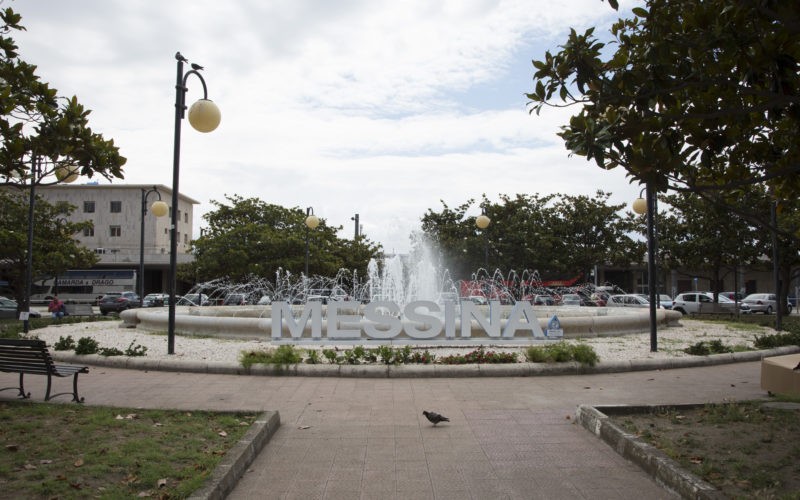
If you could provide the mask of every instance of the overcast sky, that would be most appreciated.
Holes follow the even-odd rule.
[[[185,120],[182,128],[180,191],[201,202],[195,209],[195,233],[204,224],[200,216],[212,208],[209,202],[235,194],[289,207],[310,207],[331,226],[344,226],[340,236],[353,238],[353,215],[359,213],[364,234],[390,252],[407,252],[410,234],[428,209],[441,210],[441,200],[453,206],[485,194],[492,201],[500,194],[533,193],[593,194],[597,188],[613,193],[612,203],[630,203],[640,192],[619,169],[608,173],[581,157],[571,157],[556,134],[572,111],[546,110],[539,116],[528,114],[524,93],[532,90],[532,59],[541,59],[546,50],[557,51],[572,27],[579,31],[595,25],[602,34],[619,15],[601,0],[499,1],[477,0],[234,0],[225,2],[198,0],[42,0],[5,2],[20,14],[27,32],[13,34],[24,61],[38,66],[38,75],[65,96],[75,95],[89,110],[92,130],[114,140],[127,160],[124,183],[172,184],[176,51],[202,66],[210,97],[221,108],[222,122],[216,132],[196,133]],[[187,104],[203,96],[200,80],[189,77]]]

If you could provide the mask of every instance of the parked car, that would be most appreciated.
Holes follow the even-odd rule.
[[[672,309],[673,299],[669,295],[663,294],[659,294],[657,297],[657,303],[661,308],[668,309]],[[636,294],[641,297],[649,301],[649,295],[645,294]]]
[[[225,298],[222,305],[227,306],[235,305],[237,306],[244,305],[248,305],[247,294],[243,293],[229,293]]]
[[[257,305],[270,305],[272,302],[271,297],[267,295],[264,295],[258,300]]]
[[[470,301],[478,305],[487,305],[488,303],[487,298],[483,296],[479,296],[475,295],[477,296],[470,296],[462,298],[462,302],[466,301]]]
[[[105,294],[100,300],[99,305],[100,312],[102,315],[106,315],[110,312],[114,312],[118,313],[128,309],[139,307],[140,300],[138,295],[134,292],[127,291],[123,292],[113,292]]]
[[[650,302],[645,298],[637,294],[619,294],[615,295],[611,295],[606,302],[606,307],[625,307],[648,308],[650,307]]]
[[[695,314],[703,312],[713,312],[714,308],[713,292],[688,292],[676,296],[674,300],[672,309],[680,312],[685,315],[688,314]],[[736,303],[727,297],[720,295],[718,298],[718,302],[717,306],[724,311],[733,313],[736,309]],[[739,312],[746,314],[750,312],[749,304],[739,303]]]
[[[168,305],[169,299],[169,295],[162,293],[155,293],[153,294],[149,294],[144,297],[142,301],[142,307],[159,307],[163,306]]]
[[[0,298],[0,318],[7,319],[14,319],[18,318],[17,310],[18,306],[17,302],[11,299],[5,298]],[[29,314],[29,318],[40,318],[41,314],[37,311],[30,310]]]
[[[189,306],[203,306],[208,305],[208,294],[203,294],[194,293],[192,294],[187,294],[180,298],[176,300],[176,305]]]
[[[737,301],[742,303],[744,296],[742,293],[738,292],[732,292],[728,291],[730,292],[720,292],[719,296],[723,296],[735,302]]]
[[[582,305],[583,301],[579,294],[563,294],[558,302],[558,305],[569,306],[578,306]]]
[[[535,295],[527,295],[522,299],[529,301],[533,305],[552,306],[556,304],[556,300],[552,296],[548,295],[540,294]]]
[[[742,304],[747,304],[752,312],[761,312],[765,314],[771,314],[776,311],[777,299],[775,294],[767,293],[757,293],[755,294],[750,294],[742,300]],[[789,301],[787,304],[789,314],[792,310],[792,305]]]

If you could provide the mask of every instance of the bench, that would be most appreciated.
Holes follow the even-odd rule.
[[[83,373],[88,373],[88,367],[73,365],[56,365],[53,360],[47,348],[45,341],[33,339],[0,339],[0,372],[13,373],[19,373],[19,387],[13,387],[0,388],[0,390],[18,389],[20,398],[28,399],[31,394],[25,392],[23,382],[24,374],[47,375],[47,385],[45,401],[61,395],[72,394],[72,401],[82,403],[85,399],[78,396],[78,374]],[[50,395],[52,377],[67,377],[73,375],[73,392],[66,392]]]
[[[65,311],[66,315],[73,316],[93,316],[94,314],[93,308],[91,304],[65,304]]]

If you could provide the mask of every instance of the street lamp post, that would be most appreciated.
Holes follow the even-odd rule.
[[[151,209],[154,216],[159,217],[166,215],[168,211],[168,207],[166,203],[162,201],[160,193],[154,185],[150,190],[141,189],[142,198],[141,203],[140,253],[138,283],[139,302],[140,308],[143,304],[144,290],[144,257],[145,235],[145,217],[147,213],[147,200],[150,194],[157,194],[158,200],[153,203]]]
[[[359,214],[355,214],[354,217],[351,217],[351,220],[354,221],[355,230],[354,233],[354,240],[357,241],[359,237],[360,231],[360,229]]]
[[[485,208],[482,208],[481,214],[476,219],[476,227],[483,232],[484,240],[484,268],[488,271],[488,236],[486,230],[490,224],[491,220],[486,214]]]
[[[305,276],[307,280],[309,273],[309,232],[319,226],[319,219],[314,213],[312,207],[307,207],[307,216],[305,220],[306,231],[305,238]]]
[[[650,348],[651,352],[657,352],[657,288],[658,282],[656,266],[656,232],[655,228],[656,206],[656,197],[651,183],[647,183],[645,189],[641,190],[647,194],[645,199],[641,198],[642,192],[632,205],[633,211],[640,215],[646,213],[646,222],[647,228],[646,232],[648,260],[648,279],[650,327]]]
[[[175,115],[172,198],[170,233],[169,299],[168,326],[168,354],[174,354],[177,258],[179,183],[180,149],[181,123],[185,115],[186,107],[185,101],[187,89],[186,84],[189,76],[193,75],[197,76],[203,86],[203,98],[195,102],[189,110],[189,122],[197,131],[205,133],[210,132],[216,129],[220,122],[221,116],[218,107],[207,98],[207,89],[205,81],[199,71],[204,68],[196,64],[191,64],[192,69],[184,73],[183,63],[189,61],[178,52],[174,55],[177,63]]]

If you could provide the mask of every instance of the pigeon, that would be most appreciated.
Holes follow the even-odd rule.
[[[431,422],[435,425],[441,422],[449,422],[449,418],[434,412],[422,411],[423,415]]]

